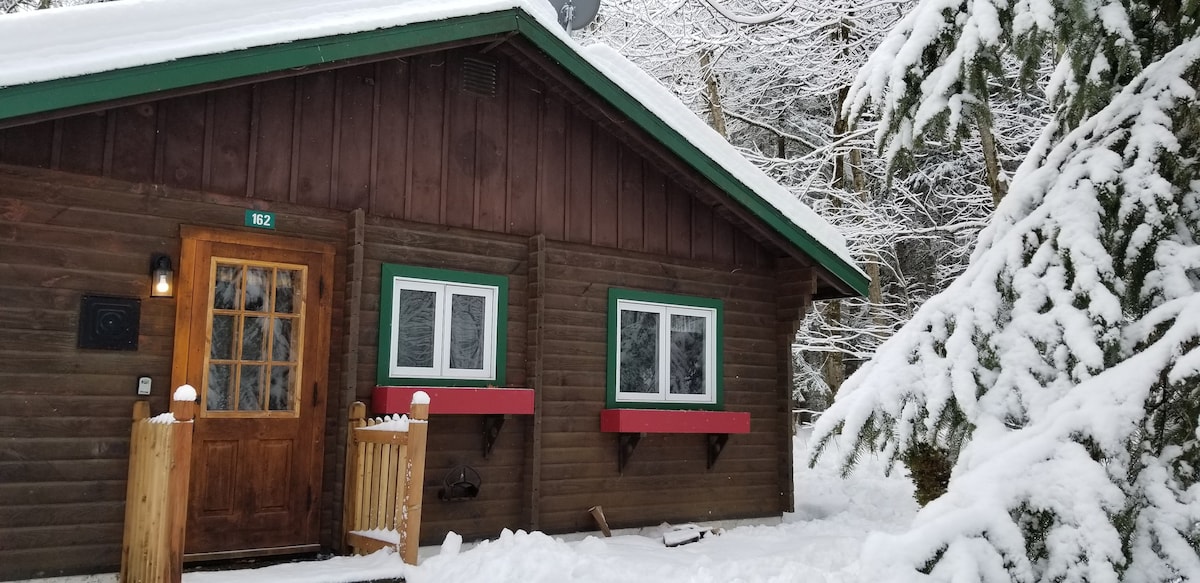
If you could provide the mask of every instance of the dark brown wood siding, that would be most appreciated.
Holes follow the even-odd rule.
[[[532,309],[542,311],[532,317],[543,325],[537,336],[542,345],[531,348],[538,357],[536,385],[540,392],[539,450],[540,470],[528,494],[537,508],[537,526],[552,533],[595,529],[587,508],[600,504],[613,527],[653,525],[665,521],[713,520],[776,515],[790,507],[790,492],[784,492],[779,479],[782,462],[790,473],[790,448],[786,399],[780,401],[779,389],[787,367],[777,356],[777,282],[771,270],[734,269],[707,262],[682,261],[654,255],[621,253],[583,245],[548,242],[534,246],[531,257],[538,282]],[[733,435],[713,469],[706,469],[706,435],[646,434],[621,474],[617,468],[617,434],[598,433],[600,412],[605,407],[608,292],[612,287],[722,299],[724,306],[724,408],[751,413],[751,434]]]
[[[506,386],[526,387],[527,257],[527,238],[439,227],[368,217],[365,233],[358,385],[360,398],[366,400],[376,383],[382,263],[390,263],[501,275],[508,279],[509,292],[507,338]],[[427,454],[422,531],[423,543],[439,543],[450,529],[468,537],[496,536],[503,528],[524,528],[521,503],[525,477],[525,456],[526,416],[515,416],[505,421],[495,446],[486,460],[482,451],[482,417],[475,415],[436,415],[431,419]],[[444,475],[460,464],[477,469],[483,481],[479,496],[471,501],[444,502],[437,497]]]
[[[586,508],[602,503],[613,526],[771,515],[789,507],[790,459],[787,423],[786,331],[797,315],[792,290],[775,289],[778,251],[712,203],[720,195],[663,160],[671,155],[586,99],[571,98],[565,84],[532,74],[529,61],[464,48],[332,69],[140,103],[0,130],[0,191],[0,402],[0,579],[98,570],[115,566],[119,553],[130,413],[137,375],[153,376],[156,410],[165,407],[175,313],[174,301],[145,298],[151,252],[167,252],[177,261],[181,223],[237,228],[247,207],[274,211],[284,234],[335,241],[338,249],[330,364],[326,459],[322,506],[322,544],[333,546],[339,526],[346,405],[352,398],[369,399],[377,364],[380,265],[385,262],[506,275],[510,288],[506,385],[536,387],[539,415],[508,418],[492,453],[484,459],[480,416],[438,416],[431,427],[422,540],[437,543],[449,529],[470,537],[494,536],[503,528],[536,527],[555,532],[594,528]],[[597,432],[604,403],[607,289],[612,286],[724,299],[726,408],[751,412],[753,434],[733,436],[714,470],[706,470],[704,435],[647,435],[622,476],[616,471],[616,436]],[[94,352],[75,349],[79,295],[84,292],[142,297],[142,340],[137,353]],[[456,465],[471,465],[484,476],[479,498],[443,503],[436,495],[443,474]],[[488,60],[497,67],[494,93],[476,77],[464,91],[464,58]]]
[[[181,223],[226,227],[243,223],[244,201],[226,196],[176,191],[106,179],[0,166],[0,377],[0,580],[116,568],[119,563],[131,414],[139,375],[153,378],[152,409],[167,410],[175,317],[175,300],[148,297],[150,254],[164,251],[178,266]],[[76,348],[81,293],[141,298],[140,337],[137,351],[97,351]],[[344,273],[345,215],[290,205],[275,205],[280,233],[337,241],[339,274]],[[335,281],[329,381],[330,416],[345,416],[340,397],[343,284]],[[328,493],[323,506],[324,544],[331,544],[334,506]],[[337,477],[335,449],[327,448],[324,479],[329,493]],[[328,423],[327,443],[335,443],[334,423]]]
[[[736,265],[767,266],[771,261],[763,247],[666,173],[670,170],[631,147],[638,141],[616,135],[599,113],[568,102],[536,75],[501,54],[469,47],[277,79],[0,130],[0,162],[340,210],[362,209],[375,216],[525,236],[543,233],[550,239],[699,260],[719,259]],[[464,88],[464,59],[474,59],[496,68],[494,95],[483,95]]]

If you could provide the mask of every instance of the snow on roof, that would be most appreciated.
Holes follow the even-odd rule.
[[[0,17],[0,88],[24,85],[246,49],[517,9],[523,11],[686,139],[856,273],[865,278],[850,255],[840,232],[744,157],[664,87],[611,48],[597,44],[585,48],[565,34],[556,21],[554,10],[546,0],[257,0],[124,0],[113,2],[13,14]]]

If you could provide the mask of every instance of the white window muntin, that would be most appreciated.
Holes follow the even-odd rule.
[[[616,360],[616,402],[676,402],[712,404],[716,402],[716,316],[718,312],[714,309],[619,299],[617,303]],[[658,393],[628,392],[621,391],[621,346],[620,315],[622,311],[634,311],[658,314],[659,320],[657,350],[658,368]],[[678,394],[670,392],[671,324],[670,318],[674,315],[704,317],[705,345],[705,394]]]
[[[497,303],[498,291],[497,287],[460,283],[450,283],[415,278],[395,277],[393,281],[391,334],[392,352],[389,356],[389,375],[396,378],[444,378],[490,380],[495,379],[496,362]],[[435,293],[433,355],[434,366],[430,367],[399,366],[398,362],[400,345],[398,320],[400,312],[401,290],[423,291]],[[484,297],[483,369],[451,368],[449,344],[451,325],[449,298],[453,295]]]

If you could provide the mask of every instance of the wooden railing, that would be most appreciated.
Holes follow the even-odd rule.
[[[195,391],[185,385],[176,394],[172,406],[173,412],[150,418],[148,401],[137,401],[134,406],[120,579],[121,583],[180,583],[182,575],[183,553],[192,442]]]
[[[356,401],[350,408],[345,507],[345,542],[356,554],[367,554],[386,547],[394,548],[406,563],[416,565],[422,509],[422,486],[424,477],[428,423],[428,395],[420,392],[414,395],[409,416],[367,419],[365,404]]]

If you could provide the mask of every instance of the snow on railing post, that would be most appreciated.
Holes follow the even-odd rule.
[[[153,582],[176,583],[181,582],[191,459],[192,434],[196,392],[191,386],[184,385],[177,390],[172,403],[172,412],[150,418],[148,401],[135,402],[131,433],[125,519],[120,578],[122,582]]]
[[[414,566],[417,562],[417,555],[422,514],[422,497],[426,455],[429,406],[429,395],[423,391],[417,391],[413,396],[410,411],[407,464],[405,478],[405,490],[403,528],[399,534],[399,545],[403,561]]]

